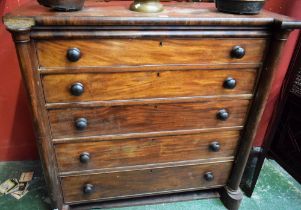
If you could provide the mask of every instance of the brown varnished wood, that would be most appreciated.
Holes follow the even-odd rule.
[[[57,178],[57,172],[56,161],[54,153],[54,149],[52,145],[49,124],[45,119],[47,119],[47,115],[45,107],[45,103],[43,99],[43,92],[39,85],[41,82],[39,78],[39,74],[37,70],[37,61],[36,57],[30,55],[35,55],[34,51],[34,46],[30,40],[29,31],[24,29],[22,32],[17,33],[13,31],[12,32],[13,37],[15,44],[21,72],[22,76],[29,99],[31,112],[33,117],[33,124],[35,129],[36,142],[42,163],[42,166],[45,173],[45,180],[49,190],[49,195],[51,199],[51,205],[53,208],[57,208],[61,206],[63,202],[62,198],[62,194],[61,190],[59,186],[60,184]]]
[[[179,25],[188,26],[198,25],[205,26],[231,26],[235,27],[242,26],[248,26],[271,27],[274,25],[276,20],[283,22],[283,26],[292,26],[298,21],[292,21],[291,18],[281,15],[272,13],[267,11],[263,11],[257,15],[238,15],[222,13],[217,11],[214,4],[210,3],[176,3],[174,2],[164,6],[165,10],[161,13],[152,14],[142,13],[134,13],[128,10],[131,1],[122,1],[100,2],[96,0],[90,0],[85,2],[85,5],[82,11],[69,13],[57,12],[55,13],[51,10],[41,6],[36,2],[33,1],[29,3],[21,8],[6,16],[6,18],[14,18],[29,17],[33,19],[37,26],[62,26],[66,25],[73,26],[101,26],[106,25],[113,26],[123,25],[136,26],[157,26],[162,25],[175,26]],[[294,28],[298,27],[297,24]]]
[[[45,107],[48,109],[55,109],[76,108],[88,108],[100,106],[107,106],[105,107],[111,106],[132,105],[155,104],[179,103],[195,102],[199,102],[211,100],[233,100],[250,99],[254,98],[252,94],[229,94],[227,95],[220,95],[198,96],[190,96],[180,97],[162,98],[158,98],[136,99],[119,100],[101,101],[90,101],[72,102],[50,103],[46,103]]]
[[[269,50],[270,56],[266,60],[260,80],[257,93],[255,97],[258,99],[253,102],[250,112],[250,115],[248,120],[244,131],[245,141],[242,142],[241,149],[236,158],[240,160],[240,162],[234,166],[231,176],[229,180],[229,185],[230,189],[237,190],[239,187],[240,181],[242,177],[244,168],[247,162],[248,156],[245,154],[249,154],[251,149],[252,143],[255,137],[257,129],[267,101],[272,84],[275,75],[282,50],[289,34],[289,31],[284,31],[280,33],[275,33],[272,44]]]
[[[173,162],[160,163],[150,164],[138,165],[130,166],[118,167],[108,168],[104,168],[89,170],[73,171],[67,172],[63,172],[59,173],[60,178],[61,177],[78,176],[84,176],[93,174],[106,173],[113,173],[121,171],[127,171],[146,170],[156,168],[162,168],[177,167],[186,165],[205,164],[211,163],[226,162],[230,162],[234,161],[234,157],[222,157],[224,158],[207,159],[193,160],[189,160]]]
[[[96,169],[147,164],[161,163],[168,162],[198,159],[208,159],[234,156],[239,136],[239,131],[230,131],[226,132],[206,133],[192,135],[172,136],[123,140],[106,141],[62,144],[55,145],[55,150],[59,168],[61,172],[68,171],[75,171]],[[88,152],[91,158],[88,163],[81,163],[79,157],[84,152]],[[218,141],[221,147],[219,151],[215,152],[209,149],[210,143]]]
[[[68,74],[79,73],[108,73],[112,72],[116,73],[125,72],[134,72],[153,71],[157,71],[188,70],[222,70],[220,69],[228,70],[233,69],[231,70],[246,69],[258,69],[263,65],[260,63],[225,63],[223,64],[190,64],[168,65],[152,65],[130,66],[119,66],[112,67],[114,66],[108,67],[99,67],[79,68],[75,67],[61,68],[54,68],[56,67],[51,68],[47,67],[48,68],[39,68],[40,73],[44,75],[49,74],[63,74],[70,73]]]
[[[188,191],[205,188],[209,188],[226,185],[225,184],[233,162],[221,162],[218,163],[182,166],[163,168],[157,168],[145,170],[128,171],[124,171],[112,173],[104,173],[81,176],[70,176],[61,178],[63,192],[64,192],[65,203],[75,203],[80,201],[99,200],[109,200],[115,198],[139,196],[173,192]],[[95,186],[94,193],[85,196],[82,191],[83,185],[89,183]],[[210,171],[215,175],[215,179],[209,182],[204,180],[204,173]]]
[[[243,125],[250,100],[238,100],[236,101],[226,100],[224,101],[207,101],[195,103],[156,104],[128,106],[99,107],[88,109],[77,109],[51,110],[48,112],[53,138],[75,137],[111,134],[138,133],[162,131],[207,128],[236,126]],[[88,120],[88,127],[82,131],[77,131],[74,125],[76,119],[83,117]],[[221,109],[227,109],[230,114],[229,120],[224,121],[218,120],[216,114]]]
[[[205,128],[189,130],[182,130],[166,131],[162,131],[146,133],[138,133],[118,134],[119,135],[114,134],[110,135],[90,136],[70,137],[66,138],[56,139],[54,137],[53,141],[55,144],[66,143],[73,143],[78,142],[76,143],[82,142],[93,141],[93,142],[97,141],[118,140],[124,139],[143,138],[148,138],[162,136],[168,136],[183,135],[196,134],[212,132],[232,131],[237,130],[242,130],[244,126],[233,126],[229,127],[225,127],[219,128],[220,127],[209,128]]]
[[[37,53],[39,58],[39,63],[40,67],[61,67],[65,68],[72,67],[115,66],[122,66],[158,65],[169,64],[175,65],[178,64],[208,64],[231,63],[261,63],[263,57],[263,53],[266,46],[266,39],[175,39],[158,39],[156,40],[150,39],[90,39],[88,40],[55,40],[47,41],[41,40],[36,42]],[[80,49],[82,56],[77,62],[70,62],[66,57],[67,49],[75,47]],[[239,59],[231,57],[231,51],[233,47],[238,45],[246,49],[246,54],[243,58]]]
[[[159,204],[175,202],[189,201],[193,200],[219,198],[219,194],[217,190],[216,190],[210,189],[212,190],[204,190],[185,192],[176,193],[160,195],[149,196],[136,198],[132,198],[107,201],[94,202],[82,204],[72,205],[71,208],[73,210],[89,210],[97,208],[103,209],[110,208],[117,208],[133,206],[141,206],[155,204]]]
[[[30,36],[34,39],[47,39],[51,38],[60,39],[85,39],[89,38],[92,39],[99,38],[97,39],[108,38],[108,32],[111,38],[137,37],[142,38],[153,38],[151,37],[166,38],[170,37],[179,38],[223,38],[221,37],[230,38],[269,38],[271,34],[267,31],[262,31],[261,28],[251,28],[254,30],[246,30],[246,28],[242,28],[235,30],[223,27],[219,28],[215,27],[214,28],[194,27],[193,26],[187,27],[158,27],[149,27],[149,29],[153,29],[156,31],[142,31],[146,28],[142,26],[133,27],[135,26],[127,27],[123,26],[119,27],[108,27],[101,27],[97,28],[92,31],[85,31],[90,28],[82,27],[76,30],[72,27],[68,28],[64,26],[64,30],[59,30],[56,27],[56,31],[45,31],[45,28],[41,27],[37,28],[37,31],[33,31]],[[67,34],[63,31],[68,29],[69,33]],[[126,29],[131,30],[126,32]],[[193,31],[186,31],[190,29]],[[170,30],[172,29],[178,29],[176,30]],[[115,31],[109,31],[111,30],[117,30]]]
[[[7,15],[3,19],[8,29],[13,33],[23,77],[30,97],[40,154],[54,209],[86,209],[91,206],[90,201],[103,201],[161,194],[224,187],[220,197],[227,208],[234,210],[238,208],[242,195],[238,187],[245,165],[267,97],[283,44],[286,40],[287,30],[301,27],[300,21],[295,21],[287,17],[264,11],[253,16],[218,13],[213,4],[193,3],[166,3],[164,12],[155,14],[135,13],[128,10],[129,2],[100,2],[92,0],[87,1],[82,11],[69,13],[55,12],[39,5],[34,1]],[[76,99],[68,98],[65,83],[84,78],[87,84],[86,94]],[[205,152],[205,144],[215,135],[222,138],[227,147],[218,154],[211,156]],[[227,73],[236,74],[244,84],[238,83],[237,89],[226,91],[215,85],[220,84],[222,76]],[[91,150],[98,162],[93,162],[84,170],[75,163],[76,157],[82,148]],[[78,47],[82,52],[82,58],[77,62],[71,63],[65,59],[67,47]],[[235,44],[246,48],[246,56],[241,59],[230,59],[230,51]],[[77,117],[88,117],[88,129],[80,132],[74,129],[74,122]],[[82,194],[82,186],[90,181],[96,184],[96,192],[87,197]],[[216,112],[222,108],[228,108],[231,117],[226,121],[217,121]],[[204,183],[202,179],[205,170],[213,170],[217,177],[213,182]],[[59,151],[58,160],[65,166],[59,174],[54,146]],[[243,128],[234,162],[234,149],[237,144],[238,134]],[[198,155],[198,147],[203,152]],[[103,87],[99,82],[108,84]],[[119,92],[117,85],[124,91]],[[176,152],[171,154],[171,147]],[[160,73],[160,79],[155,73]],[[45,78],[43,86],[41,79]]]
[[[99,74],[71,74],[49,75],[43,77],[44,94],[48,103],[61,102],[90,101],[115,100],[137,99],[150,98],[159,98],[193,96],[209,95],[252,94],[254,83],[256,76],[256,70],[215,70],[205,71],[198,70],[188,71],[157,71],[128,73],[128,72],[121,73]],[[84,84],[85,92],[80,96],[73,96],[70,92],[70,87],[77,82]],[[237,82],[237,86],[233,89],[228,89],[223,87],[223,82],[229,77],[234,78]]]

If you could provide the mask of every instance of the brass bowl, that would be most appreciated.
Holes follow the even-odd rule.
[[[150,13],[157,13],[163,11],[163,6],[160,2],[159,0],[134,0],[134,1],[130,6],[130,10],[137,12]]]
[[[84,4],[85,0],[38,0],[39,3],[44,6],[49,7],[55,10],[62,11],[74,11],[81,10]]]
[[[217,9],[222,12],[238,14],[258,14],[262,8],[265,2],[265,0],[215,0],[216,6]]]

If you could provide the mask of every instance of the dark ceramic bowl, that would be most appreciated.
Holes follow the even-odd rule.
[[[215,0],[216,6],[217,9],[222,12],[238,14],[258,14],[262,8],[265,2],[265,0]]]
[[[38,0],[39,3],[44,6],[49,7],[55,10],[62,11],[74,11],[81,10],[84,4],[85,0]]]

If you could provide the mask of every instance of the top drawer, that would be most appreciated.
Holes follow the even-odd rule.
[[[44,68],[51,67],[80,67],[113,66],[128,66],[151,65],[160,65],[169,64],[173,65],[182,64],[212,64],[235,63],[260,63],[262,60],[266,43],[266,39],[174,39],[160,40],[140,39],[95,39],[91,40],[41,40],[36,42],[37,53],[40,67]]]

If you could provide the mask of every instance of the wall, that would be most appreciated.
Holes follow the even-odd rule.
[[[272,116],[275,105],[281,89],[282,83],[291,59],[298,36],[300,30],[296,30],[291,33],[283,51],[281,59],[278,67],[278,71],[275,80],[274,80],[271,92],[267,102],[267,104],[260,123],[259,129],[254,142],[254,146],[261,146],[263,142],[266,131]],[[268,0],[265,5],[265,9],[289,16],[297,19],[301,20],[301,0]]]
[[[0,64],[1,70],[0,85],[0,111],[1,115],[0,128],[0,161],[11,160],[22,160],[37,159],[38,157],[36,148],[28,103],[21,79],[14,47],[10,35],[5,29],[1,21],[0,26]],[[297,35],[295,31],[291,36],[282,59],[276,81],[273,86],[273,90],[269,98],[268,104],[264,114],[258,134],[255,143],[257,145],[261,145],[265,133],[266,127],[270,119],[275,101],[278,95],[280,87],[288,65],[294,46]],[[297,11],[301,11],[301,0],[268,0],[265,6],[269,10],[301,18],[301,12],[299,15]],[[26,2],[31,0],[0,0],[0,12],[1,16]]]
[[[0,83],[0,111],[1,115],[0,128],[0,160],[15,160],[36,159],[38,158],[35,143],[28,103],[21,79],[16,54],[14,46],[10,35],[6,30],[1,20],[0,31],[0,68],[1,72]],[[29,0],[18,0],[20,1],[12,0],[0,0],[0,12],[1,16]]]

